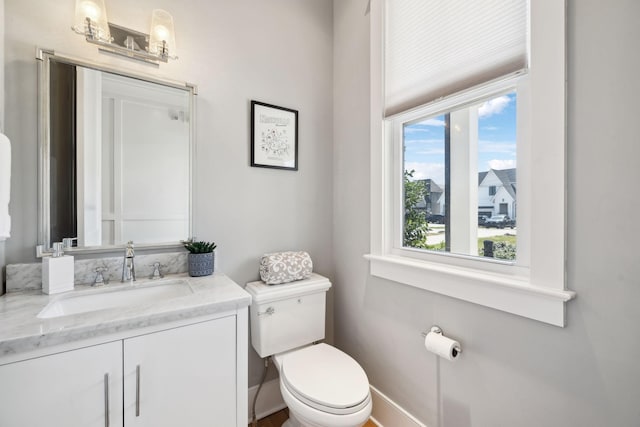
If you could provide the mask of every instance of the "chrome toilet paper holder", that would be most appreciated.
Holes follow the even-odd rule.
[[[436,325],[434,325],[430,328],[430,332],[435,334],[444,335],[442,328]],[[454,351],[458,354],[454,354],[454,357],[462,353],[462,349],[458,346],[456,346],[455,348],[454,346]],[[423,332],[421,333],[422,337],[426,337],[428,333],[429,332]]]

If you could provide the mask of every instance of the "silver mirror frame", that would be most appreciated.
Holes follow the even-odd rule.
[[[162,79],[115,68],[94,62],[88,61],[57,53],[52,50],[41,48],[36,48],[36,59],[38,63],[38,202],[38,228],[36,250],[36,257],[46,256],[52,246],[50,230],[50,119],[50,60],[106,72],[184,90],[189,92],[189,101],[191,112],[189,133],[190,141],[189,165],[190,173],[189,213],[189,239],[195,235],[194,223],[195,219],[194,210],[196,144],[196,104],[197,86],[189,83]],[[81,254],[100,253],[118,251],[126,247],[125,243],[120,245],[98,246],[65,248],[65,252]],[[183,247],[183,241],[148,244],[136,244],[136,249],[151,250],[164,250]]]

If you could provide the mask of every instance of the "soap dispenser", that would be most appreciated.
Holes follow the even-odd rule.
[[[64,255],[62,242],[57,242],[53,244],[53,251],[50,257],[44,257],[42,261],[42,289],[45,294],[54,294],[69,291],[74,289],[74,256]]]

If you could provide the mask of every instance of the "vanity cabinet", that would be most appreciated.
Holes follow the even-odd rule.
[[[118,412],[122,413],[122,341],[117,341],[0,366],[0,426],[13,427],[32,427],[49,426],[53,427],[74,426],[98,427],[113,426],[122,426],[122,416],[116,416]],[[110,420],[106,420],[105,409],[108,405]]]
[[[246,399],[238,399],[246,389],[246,384],[238,383],[239,362],[237,341],[245,340],[246,335],[236,340],[238,330],[237,317],[233,315],[149,333],[131,335],[126,338],[102,344],[83,347],[81,341],[75,349],[0,366],[0,426],[15,427],[59,426],[74,427],[190,426],[246,426],[246,419],[241,419],[239,407],[246,413]]]
[[[124,427],[191,426],[236,426],[236,420],[236,354],[235,317],[227,317],[220,319],[124,340]]]

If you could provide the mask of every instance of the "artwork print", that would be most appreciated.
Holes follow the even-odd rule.
[[[251,101],[251,166],[293,170],[297,170],[297,143],[298,111],[255,101]]]

